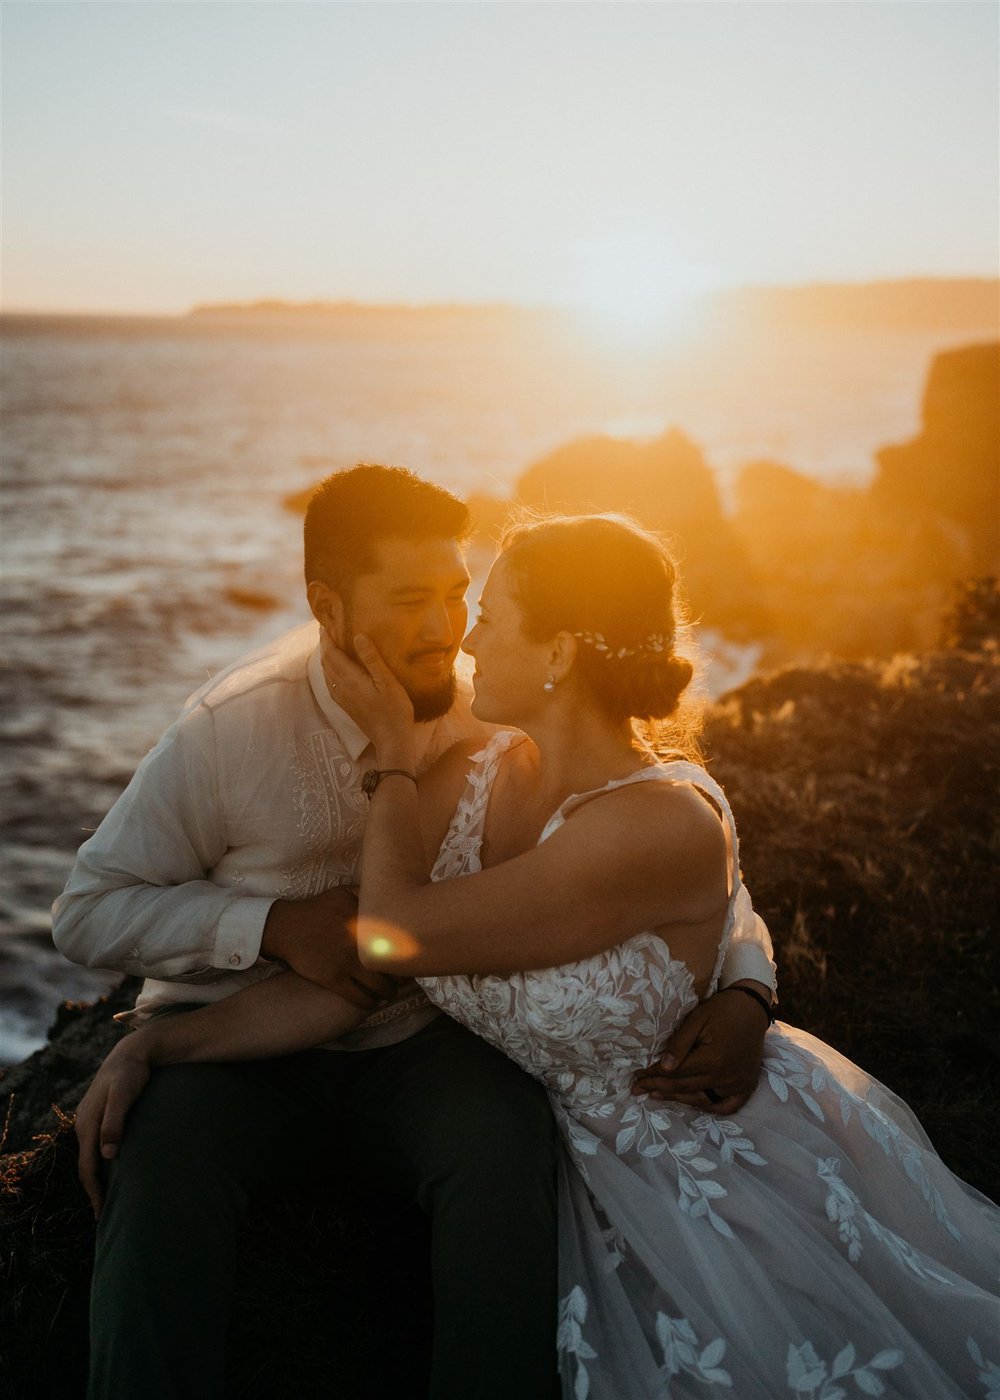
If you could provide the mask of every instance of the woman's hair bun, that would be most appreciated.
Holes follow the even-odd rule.
[[[629,665],[627,659],[621,663],[622,671],[618,685],[621,695],[621,708],[626,709],[630,717],[642,719],[663,719],[673,715],[685,690],[693,679],[694,667],[686,658],[672,654],[651,659],[647,662],[639,655]]]

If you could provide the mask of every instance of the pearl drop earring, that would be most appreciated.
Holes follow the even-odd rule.
[[[554,692],[556,683],[554,675],[550,673],[543,685],[543,692],[550,693]]]

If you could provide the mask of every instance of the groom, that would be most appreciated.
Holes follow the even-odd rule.
[[[339,1044],[276,1060],[160,1068],[133,1111],[121,1145],[105,1143],[106,1197],[99,1223],[93,1287],[90,1397],[219,1400],[225,1389],[225,1340],[233,1293],[235,1241],[246,1200],[316,1152],[314,1117],[346,1124],[342,1154],[370,1180],[419,1204],[431,1220],[434,1314],[431,1400],[552,1400],[556,1395],[555,1136],[544,1092],[509,1061],[431,1007],[416,984],[381,977],[361,968],[350,933],[366,808],[361,779],[373,763],[368,739],[334,701],[323,679],[316,629],[311,626],[209,682],[143,762],[128,788],[78,858],[53,920],[56,944],[72,960],[147,977],[134,1014],[141,1017],[217,999],[286,965],[373,1013]],[[453,665],[465,628],[467,509],[450,494],[398,468],[365,465],[326,478],[311,501],[305,524],[305,572],[310,607],[338,643],[365,631],[412,696],[422,738],[421,768],[478,729],[455,685]],[[692,1015],[670,1047],[683,1064],[660,1085],[671,1096],[732,1105],[753,1089],[766,1019],[752,997],[716,997]],[[773,986],[765,931],[760,945],[733,951],[722,980],[754,979],[768,997]],[[95,1194],[94,1143],[81,1143],[81,1170]]]

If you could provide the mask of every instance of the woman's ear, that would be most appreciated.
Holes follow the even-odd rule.
[[[343,646],[345,641],[345,610],[342,595],[320,580],[312,580],[307,587],[307,599],[313,615],[337,646]]]
[[[548,671],[556,682],[564,679],[570,672],[576,659],[578,643],[577,639],[571,632],[564,630],[556,634],[551,643],[548,658]]]

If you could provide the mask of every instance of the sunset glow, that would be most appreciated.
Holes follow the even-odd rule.
[[[662,243],[635,235],[581,244],[579,251],[579,304],[600,330],[625,344],[638,343],[664,334],[677,335],[688,327],[696,299],[719,285],[718,272],[685,262]]]
[[[197,303],[265,298],[405,303],[498,301],[588,307],[631,334],[672,319],[689,296],[710,286],[870,280],[890,277],[995,275],[998,243],[998,9],[988,4],[671,3],[667,4],[203,4],[13,3],[4,5],[4,308],[182,312]]]

